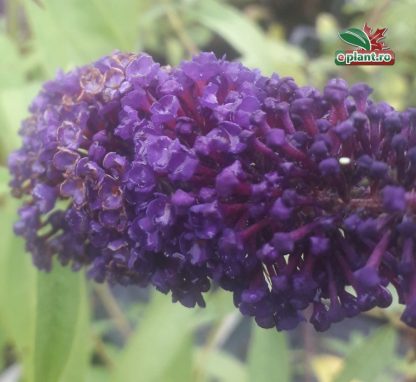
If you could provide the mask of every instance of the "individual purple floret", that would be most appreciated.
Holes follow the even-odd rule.
[[[330,80],[322,93],[310,87],[298,87],[292,78],[266,77],[237,63],[219,59],[210,53],[202,53],[173,69],[160,66],[146,55],[116,53],[93,64],[59,76],[46,84],[31,106],[31,115],[22,125],[23,146],[9,157],[13,194],[25,200],[14,230],[24,237],[37,267],[49,271],[54,257],[76,269],[87,266],[91,277],[98,281],[145,286],[151,284],[185,306],[204,305],[202,293],[208,291],[212,282],[232,292],[235,304],[244,315],[253,316],[259,325],[283,330],[295,328],[300,321],[309,320],[319,332],[328,329],[331,324],[375,307],[387,307],[393,302],[388,286],[396,288],[401,303],[406,306],[401,320],[416,328],[416,267],[414,255],[416,195],[416,108],[399,113],[386,103],[375,103],[367,98],[372,90],[365,83],[350,86],[342,79]]]

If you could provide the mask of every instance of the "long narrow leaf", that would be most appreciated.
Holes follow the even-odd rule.
[[[279,332],[272,330],[264,330],[253,323],[252,330],[252,337],[249,350],[248,361],[250,381],[263,382],[269,382],[273,380],[281,382],[290,382],[292,373],[289,349],[285,333]]]
[[[75,331],[75,335],[67,362],[60,379],[59,382],[64,382],[85,381],[89,365],[91,348],[90,317],[89,315],[88,296],[86,285],[86,281],[82,276],[80,284],[80,298],[78,314]]]
[[[198,1],[194,7],[186,11],[195,21],[203,25],[207,28],[218,34],[237,50],[242,56],[242,62],[250,67],[255,67],[261,70],[266,74],[270,74],[275,71],[282,75],[290,75],[300,82],[304,82],[304,72],[303,65],[305,61],[305,55],[300,49],[289,44],[284,41],[270,38],[259,28],[257,24],[237,9],[231,6],[216,0],[205,0]]]
[[[179,304],[173,304],[170,300],[170,298],[159,293],[155,293],[151,303],[146,310],[145,316],[138,326],[120,357],[111,380],[113,382],[158,382],[163,381],[167,371],[170,370],[176,359],[177,354],[184,350],[184,344],[188,342],[193,320],[193,310],[185,308]],[[193,367],[190,363],[188,367]]]
[[[25,0],[26,8],[29,21],[34,37],[33,41],[34,47],[39,54],[44,68],[49,76],[53,76],[58,68],[66,69],[78,65],[85,64],[117,49],[127,51],[133,51],[140,48],[140,40],[138,32],[138,19],[139,11],[142,2],[134,0],[126,0],[121,2],[117,0],[75,0],[71,1],[51,0],[42,0],[43,7],[39,7],[33,0]]]
[[[37,292],[36,327],[34,349],[34,382],[55,382],[59,381],[65,369],[71,354],[77,329],[77,324],[79,319],[82,299],[83,287],[83,273],[73,273],[69,269],[56,265],[51,273],[38,273]]]
[[[32,372],[33,338],[34,333],[35,311],[36,287],[36,272],[31,262],[30,256],[25,253],[23,241],[21,238],[15,236],[12,229],[13,224],[16,220],[16,211],[17,203],[9,197],[3,197],[1,208],[0,230],[2,233],[2,243],[0,255],[0,322],[6,334],[8,342],[14,345],[19,359],[23,365],[23,371],[25,376],[30,376]]]
[[[36,94],[40,89],[40,83],[35,82],[17,87],[12,87],[5,89],[0,89],[0,121],[3,134],[0,135],[0,141],[4,154],[8,154],[11,150],[18,148],[20,144],[20,138],[17,133],[20,127],[22,119],[24,119],[28,114],[28,106]]]
[[[215,0],[204,0],[198,2],[194,9],[188,12],[194,16],[195,20],[199,22],[220,35],[242,54],[251,54],[252,50],[260,49],[264,44],[265,37],[260,28],[253,22],[233,7]]]

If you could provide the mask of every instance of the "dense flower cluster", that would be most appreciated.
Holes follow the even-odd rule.
[[[212,282],[233,293],[235,304],[244,315],[254,316],[260,326],[282,330],[294,328],[300,321],[307,319],[319,330],[325,330],[333,323],[375,307],[387,307],[393,301],[387,286],[396,287],[401,303],[407,305],[401,320],[416,328],[416,271],[414,251],[416,228],[416,194],[413,190],[416,177],[416,108],[399,113],[386,103],[375,103],[367,98],[372,90],[365,84],[348,85],[342,78],[329,81],[322,93],[312,87],[298,87],[292,78],[266,77],[237,63],[215,58],[213,54],[203,53],[175,68],[161,67],[147,55],[115,53],[92,64],[58,76],[46,84],[31,106],[31,115],[22,125],[23,146],[9,157],[14,195],[25,199],[15,231],[24,236],[35,263],[41,269],[50,270],[53,256],[77,270],[85,265],[94,279],[124,284],[152,285],[186,306],[204,305],[202,293],[208,291]]]

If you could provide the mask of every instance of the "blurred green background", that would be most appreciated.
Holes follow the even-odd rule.
[[[273,72],[293,77],[302,85],[310,84],[321,88],[329,77],[342,76],[350,82],[365,81],[374,88],[374,99],[387,101],[400,109],[416,104],[416,0],[379,1],[357,0],[231,0],[0,0],[0,222],[1,226],[0,283],[0,382],[28,381],[33,382],[276,382],[347,382],[352,381],[375,382],[416,381],[416,331],[403,326],[398,319],[401,309],[397,303],[385,311],[374,310],[358,319],[344,321],[323,334],[316,333],[308,326],[302,326],[289,334],[259,329],[233,309],[231,296],[223,292],[214,292],[207,295],[207,309],[190,310],[171,303],[169,297],[136,288],[110,288],[86,281],[83,273],[75,274],[58,266],[48,275],[36,271],[20,240],[11,231],[18,203],[8,196],[7,154],[19,145],[18,128],[27,111],[27,106],[45,80],[54,76],[58,68],[68,70],[96,59],[117,49],[125,51],[146,51],[165,64],[175,65],[201,50],[214,51],[217,55],[240,60],[247,66],[260,68],[266,75]],[[350,26],[361,27],[366,22],[373,28],[388,27],[386,43],[396,54],[396,64],[391,67],[336,67],[333,62],[335,49],[347,49],[338,37],[338,32]]]

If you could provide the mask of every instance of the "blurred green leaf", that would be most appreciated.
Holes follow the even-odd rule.
[[[154,382],[165,381],[167,377],[167,372],[171,370],[176,360],[176,355],[183,350],[183,346],[189,341],[189,337],[194,310],[188,309],[178,304],[173,304],[170,298],[157,292],[155,292],[142,320],[127,344],[125,349],[120,356],[111,381],[114,382]]]
[[[9,340],[7,337],[7,335],[4,329],[6,329],[0,325],[0,351],[4,351],[5,346],[7,345]],[[0,357],[0,370],[3,370],[5,366],[5,357]]]
[[[182,345],[176,352],[174,355],[174,359],[170,362],[168,367],[164,373],[163,378],[163,382],[182,382],[193,381],[192,377],[193,367],[192,359],[193,353],[193,336],[189,332],[182,341]]]
[[[374,2],[371,0],[356,0],[352,1],[346,2],[343,8],[344,13],[349,14],[351,14],[370,10],[374,8]]]
[[[360,348],[366,340],[366,336],[362,333],[355,330],[352,330],[349,335],[347,342],[346,340],[334,337],[325,338],[324,337],[322,341],[324,345],[330,352],[334,352],[344,357],[349,354]]]
[[[83,56],[79,48],[77,49],[76,35],[79,34],[79,25],[72,25],[72,31],[68,30],[68,17],[71,19],[78,11],[75,6],[66,13],[63,8],[67,2],[61,2],[62,8],[55,11],[50,7],[53,0],[42,2],[42,8],[32,0],[25,0],[26,12],[33,35],[32,46],[39,56],[41,61],[42,67],[46,72],[47,77],[53,76],[59,68],[67,69],[69,67],[85,62],[88,58]],[[91,41],[92,37],[85,33],[83,40]],[[91,50],[98,49],[99,45],[97,41],[98,46],[92,46]]]
[[[316,25],[316,32],[319,37],[321,45],[323,50],[326,54],[326,57],[330,56],[332,59],[336,47],[340,46],[340,41],[338,35],[339,28],[336,17],[334,15],[327,13],[321,13],[317,16]],[[319,58],[325,58],[325,55],[320,55]],[[332,68],[333,66],[333,59],[332,62]]]
[[[178,65],[184,56],[184,48],[176,38],[167,38],[166,41],[166,53],[168,60],[168,62],[172,65]]]
[[[93,323],[92,324],[92,329],[95,335],[102,337],[103,336],[107,333],[111,331],[113,328],[114,323],[112,319],[110,318],[107,318],[103,319],[95,319]]]
[[[9,191],[9,187],[8,184],[10,177],[8,169],[6,167],[0,166],[0,199],[5,193],[6,195]]]
[[[232,294],[225,290],[217,289],[219,290],[211,291],[204,295],[204,298],[206,302],[206,305],[210,307],[209,309],[203,309],[199,310],[195,316],[194,321],[194,326],[199,327],[210,324],[210,323],[222,320],[226,315],[232,312],[235,312],[235,307],[233,303],[233,299]]]
[[[25,253],[23,241],[22,239],[14,235],[12,227],[17,218],[16,216],[17,202],[8,196],[1,200],[1,208],[0,231],[2,234],[2,244],[0,258],[0,322],[5,331],[8,341],[14,345],[18,356],[23,363],[25,375],[30,375],[33,364],[30,362],[33,351],[33,340],[35,316],[36,288],[36,272],[31,262],[30,256]]]
[[[285,333],[272,330],[266,330],[259,327],[253,321],[252,328],[251,340],[249,348],[248,363],[250,381],[257,382],[270,382],[270,376],[274,376],[274,378],[280,382],[290,382],[292,373],[291,368],[290,352]]]
[[[108,382],[110,377],[107,369],[100,367],[90,367],[88,371],[86,382]]]
[[[381,72],[376,76],[374,76],[377,81],[377,93],[374,98],[388,102],[394,107],[400,110],[406,106],[406,96],[408,89],[408,80],[402,75],[394,70],[393,67],[389,67],[388,69]]]
[[[22,62],[22,59],[16,46],[6,35],[0,34],[0,45],[2,52],[2,58],[0,61],[0,90],[8,87],[17,86],[23,84],[25,79],[24,76],[24,70]]]
[[[91,339],[89,309],[89,302],[85,279],[81,273],[80,290],[80,296],[78,316],[76,318],[75,336],[73,342],[66,366],[58,382],[65,382],[84,381],[89,367],[91,346],[92,348]]]
[[[42,0],[42,8],[30,0],[26,0],[27,13],[34,36],[33,44],[35,49],[40,54],[43,65],[50,77],[59,68],[67,69],[77,65],[85,64],[117,49],[129,51],[134,51],[140,48],[140,43],[138,33],[138,12],[143,2],[132,0],[119,1],[115,0],[75,0],[71,1],[51,0]]]
[[[5,154],[18,147],[20,139],[17,133],[22,121],[28,114],[28,108],[31,101],[39,90],[40,84],[36,82],[23,85],[23,86],[4,89],[0,90],[0,121],[2,128],[2,134],[0,134],[0,142],[5,151]]]
[[[206,354],[205,349],[201,348],[196,350],[196,364],[203,368],[203,372],[207,377],[207,381],[218,380],[221,382],[248,382],[248,373],[245,364],[229,353],[219,349],[212,350],[207,353]]]
[[[300,82],[304,82],[304,75],[302,66],[305,60],[305,56],[301,50],[281,40],[270,39],[263,32],[256,23],[251,20],[245,15],[233,7],[215,0],[204,0],[197,2],[195,6],[191,10],[187,10],[194,18],[198,22],[217,33],[243,55],[242,61],[248,66],[259,68],[266,74],[270,74],[275,71],[282,75],[290,75]]]
[[[386,326],[378,329],[364,342],[359,347],[355,347],[353,351],[347,354],[344,366],[335,379],[335,382],[351,382],[353,379],[365,382],[371,382],[376,380],[377,376],[383,374],[388,366],[392,363],[394,357],[397,335],[394,329],[390,326]]]
[[[416,379],[416,362],[411,362],[410,360],[404,359],[401,357],[396,356],[393,368],[401,373],[405,374],[406,376],[409,380]]]
[[[269,75],[276,72],[281,76],[288,76],[294,78],[300,85],[306,82],[304,67],[306,63],[306,57],[302,50],[289,44],[268,39],[261,49],[262,52],[254,50],[249,54],[242,58],[243,63],[249,67],[261,69],[264,75]]]
[[[82,359],[85,355],[84,349],[80,349],[81,345],[76,343],[78,335],[84,336],[84,342],[89,341],[85,336],[85,331],[79,334],[76,330],[85,325],[86,314],[83,294],[85,294],[84,275],[80,272],[76,273],[55,263],[52,273],[38,273],[37,288],[36,323],[34,354],[34,382],[55,382],[59,381],[71,357],[71,348],[76,354],[72,357],[79,357],[80,367],[82,372]],[[82,374],[79,380],[81,381],[86,377]]]
[[[215,32],[230,43],[236,49],[242,54],[250,55],[254,51],[260,50],[264,45],[265,36],[258,26],[235,8],[224,3],[219,2],[215,0],[198,1],[192,11],[189,11],[191,15],[193,14],[196,20]]]

